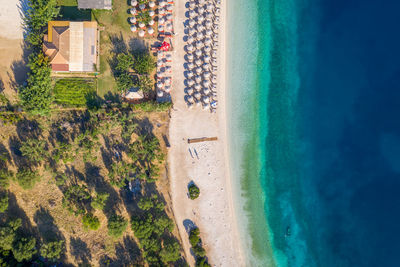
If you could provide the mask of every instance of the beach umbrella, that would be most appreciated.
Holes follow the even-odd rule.
[[[208,63],[204,63],[203,66],[204,71],[205,70],[209,70],[210,66],[210,64]]]
[[[137,31],[137,27],[135,25],[131,25],[130,29],[132,32],[136,32]]]
[[[166,15],[167,20],[172,20],[173,19],[173,15],[170,13]]]
[[[189,4],[189,8],[193,10],[194,8],[195,10],[196,5],[195,1],[190,1]]]
[[[211,12],[207,12],[205,15],[206,19],[211,20],[213,19],[213,14]]]
[[[205,11],[206,10],[202,7],[198,7],[197,12],[199,14],[203,14]]]
[[[158,80],[156,85],[158,89],[159,88],[163,88],[164,84],[163,85],[162,81]]]
[[[157,95],[158,97],[162,97],[164,93],[163,92],[162,90],[157,90]]]
[[[188,87],[187,89],[186,87],[186,93],[190,95],[191,94],[193,93],[193,88],[192,87]]]
[[[160,59],[158,59],[157,62],[157,66],[159,66],[160,67],[163,63],[164,62]]]
[[[137,0],[131,0],[130,4],[132,5],[130,6],[135,6],[133,7],[137,6],[138,2]]]
[[[148,28],[148,32],[151,36],[154,32],[154,29],[150,27]]]
[[[217,61],[214,57],[211,62],[212,65],[217,65]]]
[[[166,66],[165,69],[166,72],[170,73],[172,68],[170,67],[172,66]]]
[[[204,47],[204,51],[207,53],[211,51],[211,47],[207,45],[207,46]]]
[[[134,17],[130,17],[129,19],[130,23],[135,24],[137,20],[136,21],[136,17],[132,16]]]
[[[200,74],[202,71],[201,67],[197,67],[195,70],[196,74]]]
[[[159,8],[158,13],[161,15],[165,14],[165,9],[161,8]]]
[[[187,38],[187,42],[190,43],[192,43],[194,40],[193,36],[188,36]]]
[[[187,67],[190,71],[191,70],[194,68],[194,63],[190,62],[188,64],[187,62]]]
[[[198,0],[198,2],[200,5],[204,5],[205,1],[206,0]]]
[[[213,58],[217,58],[217,56],[218,54],[216,49],[213,49],[211,53],[211,55]]]
[[[193,96],[189,95],[187,95],[186,100],[187,98],[187,102],[191,103],[195,103],[194,102]]]
[[[166,28],[167,31],[172,31],[173,28],[171,23],[167,23]]]
[[[186,82],[187,80],[187,85],[189,86],[193,86],[195,82],[191,79],[187,79]]]
[[[218,39],[218,33],[216,33],[212,36],[213,40],[217,41]]]
[[[144,28],[146,26],[145,23],[141,22],[140,21],[138,25],[140,29],[141,28]]]
[[[206,38],[205,38],[204,42],[206,45],[210,45],[212,42],[212,40],[208,37]]]
[[[145,31],[144,30],[140,30],[138,34],[140,38],[141,37],[144,37],[145,33]]]
[[[205,55],[203,59],[205,62],[209,62],[211,59],[212,58],[208,55]]]
[[[204,38],[204,34],[201,32],[197,32],[196,37],[198,40],[202,40]]]
[[[196,30],[193,28],[189,28],[188,30],[188,34],[192,36],[196,33]]]
[[[186,74],[188,78],[192,78],[194,74],[193,73],[192,71],[188,71]]]
[[[166,85],[171,85],[171,77],[166,77],[164,81]]]
[[[203,86],[206,87],[210,86],[210,81],[208,80],[204,80],[203,82]]]
[[[137,13],[137,12],[136,8],[132,8],[131,7],[130,12],[132,15],[136,15]]]
[[[216,108],[217,106],[217,101],[212,101],[210,104],[210,105],[212,108]]]
[[[195,54],[197,57],[201,57],[202,55],[202,51],[201,50],[197,50],[196,49]]]
[[[155,2],[154,1],[150,1],[149,3],[149,7],[152,8],[155,6]]]
[[[199,15],[199,17],[198,15],[196,19],[197,21],[197,22],[201,24],[205,19],[203,15]]]
[[[195,20],[191,19],[188,20],[188,25],[191,27],[193,27],[195,24],[196,23]]]
[[[199,49],[203,47],[203,43],[200,41],[196,41],[196,45],[195,43],[197,49],[198,47]]]
[[[139,7],[140,10],[144,10],[146,7],[146,5],[144,4],[140,4]]]
[[[210,97],[207,95],[206,95],[202,97],[202,101],[205,103],[209,103],[210,101]]]
[[[189,53],[188,52],[187,57],[188,61],[192,61],[194,57],[193,58],[193,54]]]
[[[213,31],[209,29],[208,28],[205,32],[205,35],[209,37],[213,35]]]
[[[155,21],[151,19],[148,24],[151,26],[154,25]]]
[[[202,80],[201,76],[196,76],[195,78],[195,82],[198,83],[200,83]]]
[[[168,4],[166,8],[168,11],[172,11],[173,9],[173,5],[172,4]]]
[[[196,16],[196,12],[192,10],[190,10],[189,13],[189,17],[192,18]]]
[[[193,94],[193,95],[196,99],[200,99],[201,97],[200,91],[199,93],[198,91]],[[200,89],[200,85],[196,84],[195,87],[198,86],[199,86]]]
[[[210,89],[208,87],[204,87],[206,88],[203,88],[203,93],[204,95],[208,95],[210,93]]]
[[[206,20],[205,25],[205,26],[207,29],[211,29],[212,27],[212,22],[210,20]]]
[[[214,5],[210,3],[206,4],[206,10],[209,11],[213,11],[214,7]]]
[[[209,103],[203,103],[202,107],[203,109],[204,110],[209,109],[210,106]]]
[[[162,18],[159,18],[158,23],[160,24],[164,24],[165,22],[165,21],[164,17],[160,17]]]
[[[194,48],[192,44],[188,44],[186,47],[187,50],[189,51],[193,51]]]
[[[161,71],[162,68],[159,68],[161,69],[157,71],[157,77],[162,77],[163,73],[162,69]]]
[[[167,3],[166,1],[160,1],[159,4],[160,7],[164,7]]]
[[[171,91],[171,87],[172,86],[169,85],[165,86],[164,91],[168,93],[172,92]]]
[[[150,17],[154,17],[155,16],[155,12],[152,10],[151,9],[148,13]]]
[[[164,26],[163,25],[159,25],[158,28],[159,33],[160,32],[164,32]]]
[[[208,71],[207,71],[203,73],[203,77],[206,79],[208,79],[211,75],[212,74]]]
[[[166,55],[166,59],[167,61],[171,61],[172,59],[172,54],[168,53]]]

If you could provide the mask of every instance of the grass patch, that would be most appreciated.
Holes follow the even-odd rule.
[[[94,79],[70,78],[64,79],[57,80],[55,84],[54,89],[55,102],[62,105],[69,106],[83,106],[87,105],[89,99],[88,98],[96,94],[96,83]]]
[[[57,5],[60,6],[76,6],[78,5],[77,0],[57,0]]]
[[[80,9],[79,10],[77,6],[61,6],[59,19],[65,20],[76,21],[91,21],[92,17],[92,14],[90,9]]]

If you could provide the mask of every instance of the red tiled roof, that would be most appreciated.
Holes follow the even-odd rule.
[[[52,64],[51,66],[53,71],[69,71],[69,64]]]

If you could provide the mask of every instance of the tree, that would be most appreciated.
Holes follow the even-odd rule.
[[[7,251],[12,249],[12,245],[15,239],[16,235],[16,231],[21,227],[22,223],[21,219],[17,219],[9,222],[6,226],[0,227],[0,248]]]
[[[125,231],[128,224],[128,221],[123,217],[119,215],[112,215],[108,220],[108,234],[111,236],[119,238]]]
[[[121,73],[127,72],[133,67],[134,63],[134,57],[130,54],[121,53],[117,55],[117,64],[115,68],[116,72],[120,74]]]
[[[158,198],[157,195],[154,194],[150,197],[144,197],[140,199],[138,203],[138,207],[143,210],[147,211],[154,207]]]
[[[7,170],[2,169],[1,171],[0,169],[0,188],[7,189],[9,185],[9,180],[11,180],[14,176],[15,175],[11,172]]]
[[[125,186],[126,180],[129,176],[130,171],[132,170],[132,166],[122,161],[118,161],[120,162],[113,162],[111,166],[111,170],[109,173],[110,183],[114,186],[116,186],[120,188],[124,186]]]
[[[139,77],[139,87],[143,92],[146,96],[152,91],[154,83],[152,79],[148,76],[147,75],[143,75]]]
[[[49,113],[51,104],[53,102],[52,87],[52,83],[50,75],[51,71],[49,63],[49,60],[41,51],[32,53],[29,57],[29,61],[28,65],[30,68],[30,72],[28,75],[27,84],[25,87],[21,87],[19,94],[22,104],[26,111],[30,112],[34,114],[38,114],[45,115]]]
[[[46,258],[51,261],[54,262],[60,259],[63,253],[65,248],[64,241],[62,240],[58,241],[55,241],[44,244],[42,246],[40,249],[40,255],[45,258]]]
[[[88,191],[87,187],[85,185],[79,186],[81,185],[73,185],[69,187],[68,187],[64,194],[63,202],[63,206],[69,211],[77,216],[77,215],[85,213],[86,207],[90,198],[90,194]]]
[[[189,198],[193,200],[199,197],[200,193],[200,189],[193,183],[191,184],[190,184],[188,189],[189,193]]]
[[[197,246],[192,247],[193,253],[194,253],[196,257],[204,257],[206,254],[205,249],[199,244],[195,245]]]
[[[190,231],[189,238],[189,240],[192,246],[193,247],[197,245],[200,241],[200,232],[198,227],[195,228]]]
[[[2,213],[6,211],[8,207],[8,199],[9,201],[8,193],[6,192],[0,192],[0,213]]]
[[[47,152],[45,147],[46,145],[46,141],[37,139],[28,139],[27,141],[23,142],[20,148],[20,150],[23,156],[28,158],[30,161],[39,162],[44,160],[48,153]]]
[[[92,208],[96,209],[103,210],[105,206],[108,199],[109,195],[108,193],[98,193],[96,197],[92,200],[91,204]]]
[[[33,188],[36,182],[40,181],[40,177],[37,171],[33,171],[29,169],[22,169],[20,170],[19,170],[16,176],[18,183],[22,188],[26,190],[29,189]]]
[[[135,59],[134,69],[135,69],[138,74],[150,74],[150,73],[155,67],[155,62],[153,57],[146,51],[146,52],[138,54]]]
[[[36,245],[36,239],[33,237],[23,237],[13,243],[12,251],[15,259],[19,262],[21,262],[25,260],[30,260],[34,254],[36,254],[37,251],[35,247]]]
[[[95,216],[89,213],[86,213],[82,218],[82,222],[85,229],[96,230],[100,227],[100,223],[99,219]]]
[[[165,263],[174,262],[180,258],[180,248],[179,244],[175,241],[171,243],[166,245],[161,249],[160,256],[161,260]]]
[[[196,265],[194,266],[199,267],[211,267],[211,266],[207,261],[206,257],[198,257],[196,260]]]

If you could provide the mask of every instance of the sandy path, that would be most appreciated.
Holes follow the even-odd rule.
[[[177,1],[175,12],[175,29],[177,34],[174,43],[175,50],[173,60],[173,70],[174,76],[172,97],[175,109],[171,112],[171,120],[169,132],[171,146],[168,156],[170,171],[172,197],[174,212],[189,262],[193,264],[194,260],[190,252],[190,245],[188,241],[187,226],[193,223],[200,228],[202,240],[211,264],[215,266],[244,266],[234,214],[226,153],[226,117],[224,104],[225,90],[225,51],[224,20],[221,24],[221,34],[219,51],[220,55],[218,96],[219,106],[215,115],[198,107],[189,110],[184,101],[184,35],[185,7],[186,1]],[[196,201],[189,200],[187,196],[187,186],[190,181],[194,181],[200,187],[201,195]],[[206,142],[188,145],[187,138],[212,137],[217,136],[219,141],[213,142]],[[222,9],[221,19],[225,17],[225,5]]]

